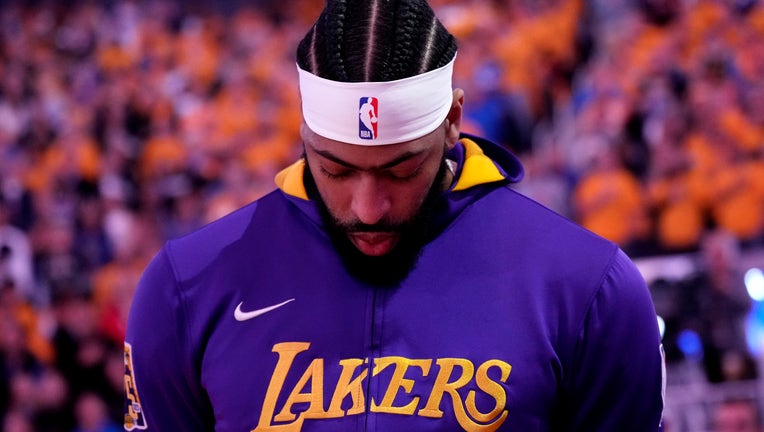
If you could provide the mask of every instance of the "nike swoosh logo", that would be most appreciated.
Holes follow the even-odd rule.
[[[277,304],[267,307],[251,311],[242,311],[243,302],[239,303],[236,308],[234,312],[234,316],[237,321],[241,322],[249,320],[257,317],[274,310],[287,304],[295,300],[296,299],[292,298],[281,303]]]

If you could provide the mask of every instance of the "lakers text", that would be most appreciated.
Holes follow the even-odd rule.
[[[506,390],[502,384],[507,382],[512,368],[510,364],[499,360],[489,360],[476,367],[470,360],[460,358],[414,359],[393,356],[373,358],[372,377],[376,377],[386,370],[386,376],[391,377],[381,392],[381,400],[372,399],[368,405],[369,412],[440,419],[445,415],[440,406],[444,397],[451,398],[455,418],[463,430],[470,432],[491,432],[497,430],[504,422],[508,415]],[[314,358],[304,371],[293,369],[296,357],[310,349],[310,342],[289,342],[274,345],[272,351],[278,354],[278,359],[264,399],[258,425],[250,432],[299,432],[305,420],[329,419],[362,414],[367,410],[364,382],[369,376],[368,359],[344,359],[339,361],[341,371],[328,405],[324,401],[324,381],[325,361],[321,358]],[[417,373],[424,377],[435,375],[431,389],[424,392],[420,388],[415,394],[429,394],[425,397],[411,396],[407,403],[394,404],[396,397],[403,393],[410,394],[417,382],[407,377],[412,375],[411,369],[418,369]],[[493,399],[494,403],[490,410],[479,410],[476,402],[479,391]],[[286,377],[290,374],[302,374],[293,388],[285,388]],[[277,410],[277,401],[283,395],[288,395],[283,405]],[[469,385],[472,389],[463,398],[460,390]],[[306,408],[296,414],[293,410],[296,404]],[[489,374],[492,369],[499,370]]]

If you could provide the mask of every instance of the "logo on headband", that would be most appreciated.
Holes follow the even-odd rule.
[[[378,106],[378,99],[374,97],[362,97],[359,102],[359,138],[367,140],[373,140],[377,138]]]

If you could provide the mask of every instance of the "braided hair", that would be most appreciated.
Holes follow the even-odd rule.
[[[410,77],[442,67],[452,60],[457,48],[455,39],[437,18],[426,0],[327,0],[325,7],[318,19],[299,44],[297,50],[297,63],[301,68],[325,79],[343,82],[357,82],[390,81]]]

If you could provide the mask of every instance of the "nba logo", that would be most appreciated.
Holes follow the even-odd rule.
[[[359,102],[359,136],[361,139],[372,140],[377,138],[378,105],[378,99],[374,97],[362,97]]]

